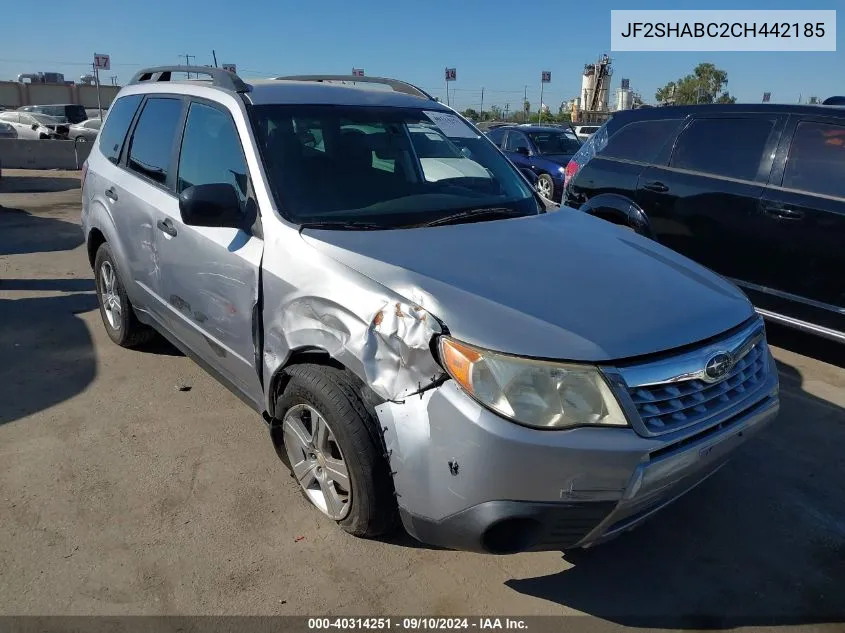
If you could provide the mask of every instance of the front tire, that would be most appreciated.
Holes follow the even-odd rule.
[[[553,200],[554,192],[554,182],[549,174],[540,174],[536,186],[539,193],[544,197],[550,200]]]
[[[280,456],[287,464],[307,499],[324,514],[354,536],[372,538],[388,533],[396,524],[397,513],[389,465],[385,457],[375,414],[363,402],[354,382],[345,371],[327,366],[303,364],[288,368],[289,382],[276,404],[276,419],[273,429],[273,438]]]
[[[102,319],[107,333],[112,341],[121,346],[129,348],[137,346],[150,340],[154,332],[138,321],[127,295],[108,243],[103,243],[98,249],[95,259],[94,271],[98,302]]]

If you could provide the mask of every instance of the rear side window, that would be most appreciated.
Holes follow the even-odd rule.
[[[100,151],[112,162],[116,164],[119,160],[121,151],[129,126],[142,99],[142,95],[130,95],[116,100],[110,111],[99,137],[99,143]]]
[[[497,146],[501,147],[503,140],[504,140],[505,130],[501,129],[494,129],[487,134],[488,138]]]
[[[600,152],[600,156],[647,163],[654,161],[659,152],[674,133],[680,125],[681,119],[662,119],[636,122],[631,123],[621,129],[609,139],[606,147]]]
[[[783,177],[783,187],[819,194],[845,198],[845,126],[813,122],[801,122],[797,127],[790,149]]]
[[[522,132],[511,131],[508,135],[505,148],[507,151],[516,152],[521,148],[530,149],[530,146],[527,138]]]
[[[182,141],[177,182],[177,194],[194,185],[226,183],[234,186],[243,204],[247,196],[247,166],[239,137],[233,121],[229,114],[218,109],[194,102],[190,108]]]
[[[670,164],[673,167],[744,180],[753,181],[757,176],[766,144],[774,125],[772,120],[753,117],[746,118],[719,118],[694,120],[679,136]]]
[[[65,116],[70,123],[80,123],[84,121],[88,118],[84,106],[80,105],[68,105],[63,108],[64,111],[60,113],[61,116]]]
[[[129,168],[157,183],[164,184],[167,179],[173,145],[181,117],[183,104],[181,100],[170,98],[149,98],[145,104],[133,133],[127,163]]]

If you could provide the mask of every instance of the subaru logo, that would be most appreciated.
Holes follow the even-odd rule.
[[[709,358],[704,367],[704,375],[706,380],[713,382],[723,379],[729,372],[733,365],[733,360],[730,354],[726,352],[719,352]]]

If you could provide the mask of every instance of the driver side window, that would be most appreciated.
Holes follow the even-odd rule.
[[[248,171],[241,143],[233,121],[229,114],[216,108],[195,102],[191,104],[185,127],[179,161],[177,185],[177,194],[189,187],[204,184],[228,183],[234,186],[243,207],[247,198]]]
[[[520,150],[520,148],[529,149],[530,147],[527,137],[523,133],[519,132],[511,131],[508,135],[505,148],[507,151],[516,152]]]

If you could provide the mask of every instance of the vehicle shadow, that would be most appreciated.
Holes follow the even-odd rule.
[[[0,256],[61,251],[74,249],[83,243],[84,237],[79,225],[59,219],[35,215],[21,209],[0,206]]]
[[[81,392],[92,382],[96,374],[97,364],[92,341],[86,324],[77,315],[94,309],[98,306],[94,292],[76,292],[73,284],[69,285],[70,294],[42,297],[0,300],[0,371],[0,425],[19,419],[64,401]]]
[[[778,363],[781,380],[781,414],[776,421],[746,444],[721,471],[634,531],[594,549],[563,553],[571,567],[554,575],[510,580],[506,584],[517,592],[551,601],[624,626],[687,629],[725,629],[742,626],[829,623],[845,623],[845,495],[841,494],[845,471],[845,409],[805,392],[800,371],[786,363]]]
[[[8,175],[4,174],[0,180],[0,193],[30,193],[59,192],[72,190],[81,188],[81,182],[79,177],[53,176],[46,177],[40,176],[30,176]]]

